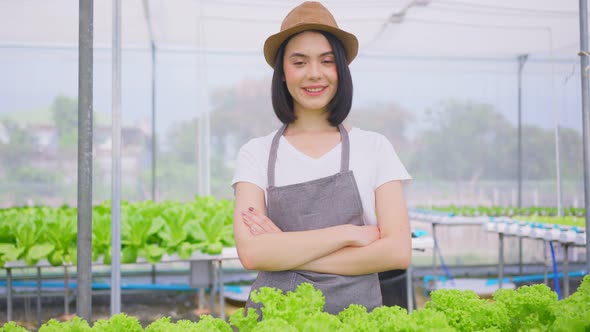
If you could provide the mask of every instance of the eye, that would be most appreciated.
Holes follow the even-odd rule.
[[[327,58],[322,61],[322,62],[326,64],[331,64],[335,63],[335,62],[333,58]]]
[[[301,66],[305,64],[305,61],[302,59],[292,59],[291,64],[295,66]]]

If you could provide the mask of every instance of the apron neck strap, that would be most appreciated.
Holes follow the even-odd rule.
[[[277,153],[279,144],[279,141],[283,134],[288,124],[284,124],[277,132],[273,138],[272,142],[268,161],[267,178],[268,183],[268,187],[274,187],[275,183],[275,166],[277,157]]]
[[[342,124],[338,124],[340,125],[338,126],[341,136],[341,168],[340,172],[343,173],[347,172],[349,170],[349,166],[350,146],[348,133],[347,131]]]
[[[269,155],[267,172],[268,186],[273,188],[275,185],[275,168],[280,138],[281,138],[288,124],[284,124],[277,132],[273,138]],[[340,173],[348,172],[349,168],[350,145],[349,140],[348,133],[341,123],[338,127],[341,137],[341,162]]]

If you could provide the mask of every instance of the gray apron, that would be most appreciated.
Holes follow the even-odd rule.
[[[338,174],[306,182],[279,187],[275,187],[275,167],[279,142],[286,127],[284,124],[278,131],[272,141],[268,164],[267,215],[282,232],[302,231],[320,229],[343,224],[364,225],[361,199],[353,173],[349,168],[350,145],[347,131],[340,124],[341,144],[341,168]],[[275,272],[260,271],[252,287],[253,291],[265,286],[279,288],[285,292],[294,290],[300,283],[307,282],[320,289],[326,298],[325,311],[336,315],[351,304],[359,304],[365,306],[368,311],[382,305],[382,297],[377,273],[355,276],[347,276],[299,270]],[[260,314],[260,304],[251,302],[250,297],[246,304],[246,313],[248,308],[256,308]]]

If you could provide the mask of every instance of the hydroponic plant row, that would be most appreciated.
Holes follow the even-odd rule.
[[[189,202],[162,202],[144,201],[135,203],[121,202],[121,227],[122,263],[135,263],[140,256],[150,263],[158,263],[164,254],[177,255],[185,260],[195,252],[213,255],[221,254],[223,247],[234,247],[232,222],[233,214],[233,202],[228,200],[219,200],[213,197],[198,197]],[[66,206],[57,208],[47,207],[17,207],[0,210],[0,268],[8,262],[23,260],[27,265],[35,265],[39,260],[46,259],[51,265],[76,264],[77,209]],[[103,204],[93,207],[92,216],[92,261],[101,259],[103,264],[111,264],[111,203],[106,200]]]
[[[423,209],[422,208],[410,209],[409,213],[412,218],[418,220],[432,222],[447,223],[473,221],[473,223],[484,223],[490,221],[495,221],[500,220],[533,223],[547,225],[557,225],[569,227],[575,227],[578,229],[585,229],[585,220],[584,211],[576,211],[581,213],[581,216],[571,214],[562,216],[543,214],[532,214],[528,213],[522,214],[501,213],[502,210],[490,211],[490,208],[465,208],[469,212],[464,214],[462,208],[450,208],[442,207],[436,208],[436,207],[431,210]]]
[[[231,332],[235,329],[242,332],[307,331],[393,331],[538,331],[554,331],[581,332],[590,330],[590,276],[587,275],[575,293],[561,301],[557,301],[557,294],[542,284],[521,287],[517,289],[501,289],[495,292],[492,301],[480,298],[472,291],[445,289],[433,291],[430,300],[423,308],[408,314],[406,310],[397,306],[390,307],[384,306],[375,309],[369,313],[365,307],[353,304],[336,315],[329,314],[323,311],[325,300],[320,290],[315,290],[311,284],[300,284],[295,291],[285,293],[273,288],[262,288],[251,296],[253,300],[263,305],[261,321],[254,309],[249,309],[246,316],[243,308],[231,315],[228,322],[209,316],[203,316],[197,323],[185,320],[173,324],[168,317],[161,318],[143,329],[136,318],[121,314],[115,315],[108,319],[97,321],[91,328],[85,320],[77,318],[67,322],[49,321],[40,328],[39,332],[70,331],[82,332],[91,331],[111,332],[118,331],[133,332],[137,331],[160,332],[190,331],[197,332]],[[27,330],[13,323],[8,323],[0,328],[0,332],[22,332]]]
[[[447,206],[418,207],[421,209],[439,211],[449,213],[458,216],[490,216],[497,217],[504,216],[508,217],[519,216],[558,216],[558,209],[555,207],[524,207],[520,208],[516,207],[492,206],[493,207],[483,206],[460,206],[450,205]],[[580,217],[584,217],[585,212],[585,208],[567,207],[563,209],[563,216]]]

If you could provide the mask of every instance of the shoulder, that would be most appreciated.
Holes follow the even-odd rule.
[[[267,154],[270,150],[271,143],[273,138],[277,131],[276,130],[266,135],[258,137],[251,139],[240,148],[240,153],[255,154],[253,155],[263,154]]]
[[[391,144],[387,138],[382,134],[372,131],[362,129],[354,126],[350,132],[350,139],[353,144],[361,145],[365,148],[370,148],[381,149],[388,146],[391,146]]]
[[[374,167],[374,184],[372,188],[374,189],[389,181],[396,180],[409,180],[411,177],[406,170],[392,144],[385,135],[375,132],[356,128],[351,131],[351,151],[354,147],[357,160],[364,163],[371,163]],[[358,131],[354,134],[352,134],[356,130]]]

